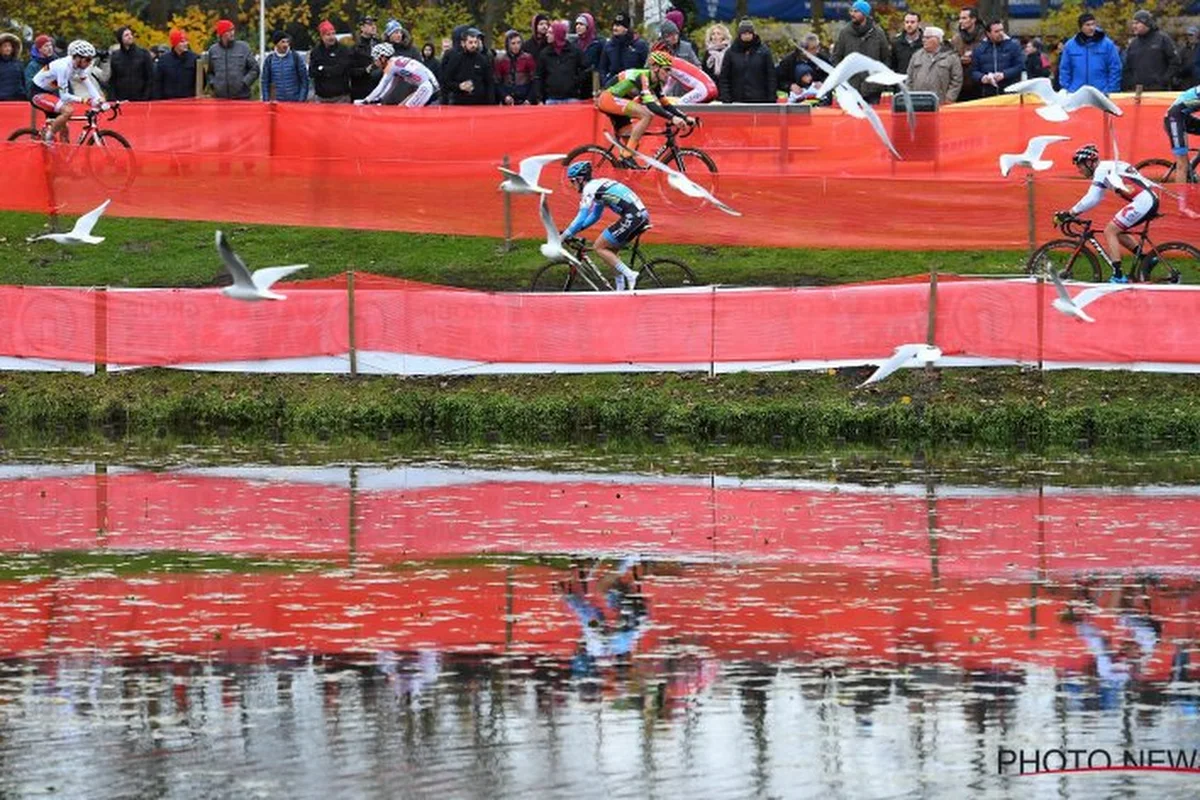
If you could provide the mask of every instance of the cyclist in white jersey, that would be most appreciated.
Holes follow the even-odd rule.
[[[1129,164],[1121,161],[1101,161],[1095,144],[1088,144],[1076,151],[1072,160],[1083,175],[1092,181],[1088,191],[1070,210],[1057,212],[1053,217],[1057,225],[1098,205],[1107,190],[1128,201],[1117,213],[1104,229],[1105,240],[1109,251],[1106,255],[1115,260],[1111,265],[1114,272],[1110,281],[1120,283],[1129,282],[1122,269],[1122,245],[1132,253],[1138,242],[1126,231],[1157,214],[1159,200],[1153,189],[1154,185]],[[1147,263],[1147,270],[1154,263]]]
[[[90,73],[90,67],[96,55],[94,47],[86,41],[76,40],[69,43],[67,56],[52,61],[43,69],[34,74],[32,82],[35,88],[30,98],[31,105],[46,113],[50,123],[48,130],[48,141],[59,135],[65,136],[69,119],[73,112],[73,103],[86,99],[72,93],[72,79],[82,82],[89,95],[89,102],[94,106],[101,106],[105,100],[99,86]]]
[[[420,61],[402,56],[393,57],[394,49],[390,43],[381,43],[374,46],[371,51],[372,58],[384,74],[376,87],[365,97],[356,104],[373,104],[381,102],[388,95],[397,79],[417,87],[400,105],[408,107],[421,107],[431,103],[439,90],[439,85],[433,73]]]

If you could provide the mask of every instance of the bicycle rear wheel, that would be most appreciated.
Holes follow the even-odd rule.
[[[530,290],[534,292],[564,292],[595,291],[603,289],[603,286],[594,285],[592,281],[586,278],[573,266],[566,262],[559,261],[548,263],[538,270],[531,281]]]
[[[1097,255],[1086,245],[1075,255],[1079,245],[1078,240],[1066,239],[1059,239],[1048,242],[1037,249],[1028,259],[1025,268],[1026,273],[1032,275],[1048,275],[1052,269],[1063,279],[1073,279],[1083,281],[1099,282],[1102,278],[1101,269]]]
[[[88,139],[86,153],[86,162],[88,170],[93,179],[107,190],[115,192],[125,191],[131,185],[135,177],[135,160],[131,146],[122,135],[114,131],[95,131],[94,135]]]
[[[643,262],[637,284],[638,289],[674,288],[700,285],[699,281],[690,267],[680,260],[668,258],[662,258]]]
[[[1159,183],[1168,182],[1173,179],[1176,169],[1175,162],[1160,158],[1153,158],[1141,161],[1134,166],[1137,171],[1150,180]]]
[[[562,168],[558,183],[565,189],[575,190],[567,177],[567,168],[572,164],[583,161],[591,163],[594,178],[615,178],[614,174],[618,168],[615,157],[606,148],[590,144],[576,148],[570,152],[562,162]],[[550,181],[546,185],[552,185]]]
[[[1167,284],[1176,283],[1195,284],[1200,283],[1200,249],[1183,242],[1168,242],[1157,246],[1158,263],[1152,268],[1146,282],[1154,284]]]
[[[7,137],[7,141],[12,142],[27,139],[31,139],[35,141],[41,141],[41,132],[34,128],[21,128],[14,131]]]
[[[715,163],[704,151],[694,148],[680,148],[673,159],[669,153],[660,153],[662,162],[684,174],[691,180],[715,196],[718,184],[718,171]],[[658,171],[658,189],[663,200],[672,206],[684,210],[698,210],[709,204],[706,200],[690,197],[670,186],[668,174]]]

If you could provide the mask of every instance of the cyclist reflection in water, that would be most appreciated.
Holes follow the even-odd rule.
[[[1144,600],[1142,609],[1136,608],[1133,599],[1127,591],[1122,591],[1116,635],[1106,635],[1093,621],[1093,612],[1096,608],[1086,587],[1081,590],[1081,599],[1073,603],[1063,615],[1062,620],[1074,625],[1076,633],[1086,644],[1092,659],[1091,673],[1098,681],[1100,707],[1107,710],[1116,707],[1126,686],[1141,679],[1143,671],[1151,659],[1162,635],[1162,624],[1150,615],[1148,598]],[[1079,694],[1084,687],[1069,682],[1066,687],[1070,694]]]
[[[644,631],[649,614],[641,587],[642,570],[639,557],[627,557],[611,573],[599,575],[602,565],[598,560],[587,574],[558,584],[567,605],[575,614],[581,626],[581,639],[571,663],[572,673],[576,675],[595,675],[597,661],[601,659],[623,659],[631,655]],[[603,599],[603,604],[597,602],[588,589],[593,588]]]

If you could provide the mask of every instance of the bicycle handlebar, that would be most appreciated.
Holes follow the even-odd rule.
[[[1091,220],[1084,219],[1077,217],[1070,217],[1061,223],[1060,228],[1064,234],[1073,237],[1081,237],[1087,234],[1091,229]]]

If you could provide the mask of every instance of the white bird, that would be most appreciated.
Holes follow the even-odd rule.
[[[635,152],[636,157],[651,167],[668,174],[667,182],[670,186],[688,197],[704,200],[726,213],[733,216],[743,216],[740,212],[734,210],[684,174],[651,157],[640,152]],[[609,131],[604,134],[614,145],[618,144]]]
[[[900,368],[911,364],[924,366],[935,362],[942,357],[942,351],[935,346],[924,344],[904,344],[895,348],[894,355],[882,364],[864,381],[856,388],[863,388],[874,383],[881,381]]]
[[[1099,298],[1111,293],[1131,288],[1129,284],[1104,284],[1090,287],[1081,292],[1073,299],[1069,293],[1057,270],[1051,266],[1046,271],[1049,275],[1055,287],[1057,296],[1052,302],[1052,307],[1065,314],[1075,317],[1081,321],[1091,323],[1096,321],[1083,310],[1088,305]]]
[[[822,98],[842,86],[848,86],[849,79],[862,72],[869,73],[864,81],[881,85],[898,86],[905,101],[906,115],[910,132],[916,129],[916,119],[907,83],[907,75],[893,71],[888,65],[860,53],[849,53],[834,67],[813,54],[802,51],[817,67],[827,74],[817,94],[817,98]]]
[[[1044,171],[1053,166],[1053,162],[1041,159],[1045,149],[1054,142],[1069,140],[1068,136],[1049,135],[1047,136],[1035,136],[1030,139],[1024,152],[1019,154],[1003,154],[999,156],[1000,171],[1003,176],[1007,176],[1013,166],[1024,166],[1036,171]]]
[[[91,231],[112,200],[107,199],[101,205],[78,218],[71,231],[64,233],[54,233],[41,235],[33,238],[28,241],[50,240],[63,245],[98,244],[104,241],[105,237],[92,236]]]
[[[566,258],[568,254],[562,247],[561,237],[548,206],[548,198],[543,193],[539,202],[539,215],[545,229],[547,240],[540,248],[541,254],[548,259],[556,261]]]
[[[1006,93],[1034,94],[1042,100],[1044,105],[1035,110],[1043,119],[1054,122],[1062,122],[1068,120],[1070,112],[1086,107],[1093,107],[1117,116],[1123,116],[1123,111],[1106,96],[1093,86],[1085,85],[1070,93],[1063,89],[1055,92],[1049,78],[1036,78],[1012,84],[1005,89]]]
[[[307,267],[307,264],[293,265],[260,269],[251,274],[242,259],[231,249],[223,232],[218,229],[215,236],[217,250],[222,260],[224,267],[233,279],[233,284],[221,289],[222,293],[234,299],[247,301],[268,300],[285,300],[286,296],[270,291],[271,286],[277,281],[287,275]]]
[[[550,194],[553,190],[542,187],[538,183],[542,170],[546,164],[566,159],[566,154],[548,154],[527,157],[519,162],[519,173],[503,167],[497,167],[507,177],[499,186],[500,190],[515,194]]]
[[[881,121],[875,111],[862,97],[860,93],[847,83],[845,79],[867,68],[860,63],[862,59],[871,63],[871,68],[876,68],[878,74],[887,69],[882,63],[856,53],[851,54],[836,68],[818,57],[806,51],[801,51],[820,69],[830,75],[822,84],[818,97],[828,94],[827,87],[833,91],[835,101],[851,117],[867,120],[878,137],[898,161],[903,159],[893,145]],[[832,73],[848,63],[847,70],[857,64],[861,67],[855,72],[844,72],[836,84],[832,79]],[[912,114],[912,106],[909,102],[910,130],[915,123]]]

